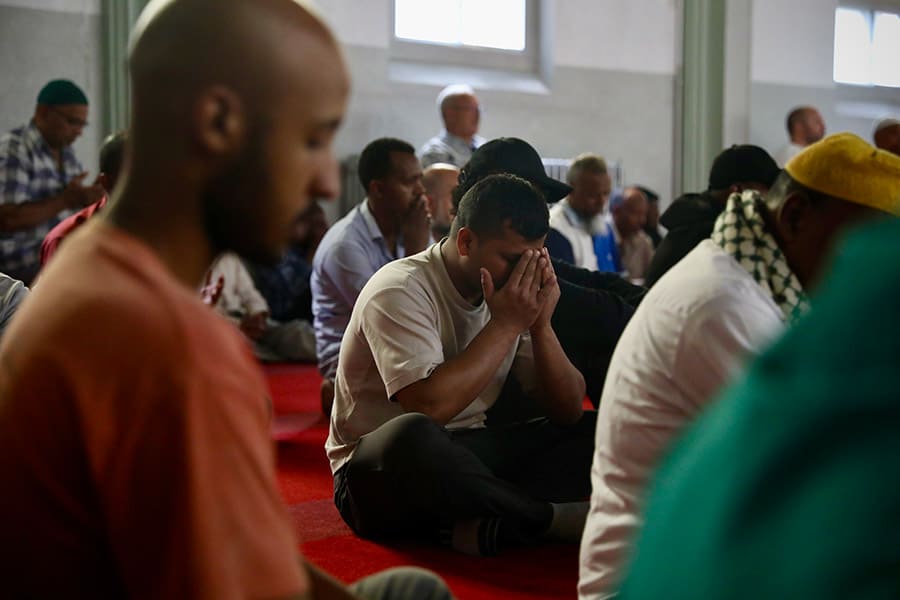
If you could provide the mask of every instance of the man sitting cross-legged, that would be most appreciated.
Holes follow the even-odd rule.
[[[326,447],[335,479],[335,502],[345,521],[361,536],[375,538],[425,532],[464,552],[490,555],[507,543],[530,543],[545,539],[577,541],[584,516],[595,413],[583,413],[584,379],[566,357],[549,323],[561,292],[543,244],[549,225],[548,209],[541,193],[529,182],[509,174],[486,177],[462,198],[449,237],[421,254],[389,263],[375,274],[360,294],[344,337],[339,360],[330,435]],[[547,416],[498,428],[485,427],[485,411],[495,402],[509,372],[514,370],[524,389],[539,401]]]

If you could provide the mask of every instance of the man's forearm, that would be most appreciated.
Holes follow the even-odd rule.
[[[0,232],[8,233],[33,228],[50,220],[67,208],[62,193],[54,196],[40,200],[18,204],[8,204],[0,205]]]
[[[583,377],[568,359],[550,325],[547,324],[532,331],[531,336],[538,387],[538,399],[544,408],[547,415],[553,421],[566,424],[573,423],[579,419],[583,412],[582,404],[585,393],[585,383]]]
[[[445,425],[476,399],[481,392],[489,385],[518,338],[518,334],[498,325],[492,319],[462,353],[438,367],[429,377],[408,386],[395,395],[404,410],[426,414],[440,424]]]

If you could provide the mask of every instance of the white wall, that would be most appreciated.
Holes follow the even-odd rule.
[[[556,3],[557,44],[555,53],[557,65],[646,73],[673,74],[678,61],[675,55],[676,39],[676,24],[680,22],[676,14],[676,2],[672,0],[561,0]]]
[[[752,0],[727,0],[726,9],[726,26],[725,37],[723,113],[723,145],[727,147],[732,144],[746,142],[749,136],[750,73],[751,57],[751,46]]]
[[[0,0],[0,6],[24,8],[35,10],[40,10],[64,12],[68,12],[78,14],[100,14],[101,0]]]
[[[889,114],[900,115],[900,89],[837,85],[833,82],[834,14],[839,0],[728,0],[730,13],[735,14],[735,21],[726,31],[726,44],[740,45],[749,32],[750,73],[748,80],[739,75],[725,73],[726,101],[725,130],[733,136],[725,142],[748,142],[762,146],[774,154],[787,142],[785,119],[792,107],[809,104],[816,106],[825,119],[827,132],[851,131],[871,142],[874,119]],[[881,4],[900,12],[900,1],[880,0]],[[750,12],[745,30],[740,27],[739,16]],[[740,71],[740,57],[727,64]]]
[[[675,40],[680,18],[676,0],[542,0],[550,22],[552,45],[544,49],[552,66],[552,76],[541,82],[497,76],[496,72],[439,68],[415,69],[407,62],[394,61],[390,55],[392,0],[318,0],[323,14],[344,44],[353,80],[353,91],[346,121],[337,139],[339,154],[357,153],[373,138],[389,135],[408,140],[418,147],[439,130],[440,124],[434,99],[443,84],[461,81],[474,82],[485,109],[480,133],[486,137],[515,136],[528,140],[546,157],[568,157],[591,150],[623,163],[627,179],[658,190],[666,202],[672,193],[673,167]]]
[[[323,17],[328,21],[339,38],[343,43],[352,45],[385,48],[389,47],[392,30],[391,19],[393,0],[319,0],[315,3],[320,9]]]
[[[751,75],[754,82],[782,84],[797,86],[832,87],[834,15],[838,0],[752,0],[752,50]]]

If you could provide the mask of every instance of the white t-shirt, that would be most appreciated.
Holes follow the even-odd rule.
[[[768,294],[739,263],[710,240],[705,240],[669,271],[651,289],[625,329],[614,352],[599,406],[592,471],[591,506],[581,544],[579,598],[605,598],[615,593],[632,540],[642,522],[641,505],[647,482],[672,439],[688,425],[728,382],[738,374],[751,354],[757,354],[783,330],[783,313]]]
[[[422,253],[386,264],[368,281],[358,298],[342,341],[335,384],[335,398],[326,450],[334,473],[350,458],[359,438],[406,411],[392,398],[398,391],[429,376],[439,366],[463,352],[491,318],[486,302],[474,307],[461,296],[450,279],[440,249],[442,243],[436,243]],[[511,348],[491,382],[478,397],[449,422],[447,429],[482,427],[485,420],[485,411],[494,404],[512,367],[526,392],[535,389],[535,371],[530,337],[525,332]]]
[[[776,154],[775,159],[778,166],[783,169],[787,162],[806,147],[791,142],[780,149]]]
[[[262,312],[270,312],[267,302],[256,288],[250,275],[240,258],[232,252],[226,252],[217,257],[211,266],[208,280],[210,284],[216,284],[221,276],[223,283],[221,294],[215,306],[217,310],[226,316],[239,319],[240,316],[256,314]]]

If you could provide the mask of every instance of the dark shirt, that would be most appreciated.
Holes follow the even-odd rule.
[[[310,279],[312,267],[306,258],[306,248],[293,245],[286,253],[281,262],[272,267],[248,263],[248,268],[257,288],[269,305],[271,318],[280,322],[286,322],[296,319],[302,319],[312,322]]]
[[[653,243],[654,248],[658,248],[663,238],[658,229],[659,228],[645,226],[644,231],[650,238]]]
[[[678,262],[703,240],[710,237],[716,220],[725,207],[706,192],[699,194],[686,194],[675,200],[672,204],[660,217],[660,223],[669,230],[659,245],[645,274],[645,284],[649,288],[673,266]]]

